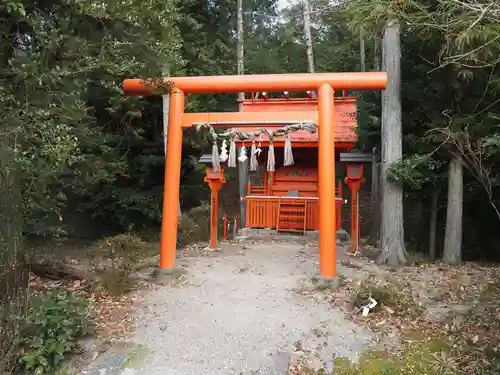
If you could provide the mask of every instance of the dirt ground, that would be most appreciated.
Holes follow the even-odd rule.
[[[425,360],[418,359],[422,372],[409,372],[406,361],[400,365],[404,370],[387,374],[458,374],[458,368],[465,374],[475,374],[475,368],[492,366],[498,346],[500,288],[498,267],[468,263],[458,267],[423,263],[398,269],[377,266],[367,257],[346,257],[346,245],[340,245],[337,264],[338,276],[332,284],[318,283],[319,255],[317,244],[299,237],[285,237],[274,241],[242,241],[224,244],[219,251],[210,251],[205,244],[192,245],[185,248],[178,267],[187,271],[166,285],[148,279],[147,275],[154,270],[153,266],[140,269],[140,290],[115,297],[96,293],[91,296],[95,301],[93,313],[97,323],[97,339],[83,341],[84,353],[74,361],[72,368],[87,368],[79,374],[95,375],[152,374],[273,374],[308,375],[323,369],[342,375],[379,373],[358,369],[343,373],[337,362],[345,360],[374,363],[374,359],[366,360],[366,354],[373,350],[384,351],[384,361],[394,355],[401,361],[407,351],[419,353],[421,343],[438,339],[447,343],[432,353],[432,366],[438,368],[437,372],[421,364]],[[89,254],[90,244],[76,246],[66,245],[71,251],[61,252],[61,246],[55,252],[67,262],[81,261],[83,254]],[[85,281],[48,281],[65,287],[70,290],[80,289]],[[367,304],[370,296],[379,304],[364,317],[360,307]],[[147,257],[158,254],[158,244],[150,244],[143,255]],[[34,277],[33,284],[48,282]]]
[[[191,249],[191,256],[183,257],[181,265],[187,272],[181,280],[169,285],[159,287],[141,296],[133,330],[126,340],[130,348],[119,353],[113,348],[96,360],[82,374],[98,374],[104,370],[109,374],[135,374],[140,375],[177,374],[286,374],[291,363],[300,358],[306,360],[309,367],[332,369],[334,356],[346,357],[355,360],[374,339],[368,330],[362,329],[346,319],[344,313],[324,299],[297,293],[297,288],[308,282],[318,273],[318,252],[303,243],[250,243],[226,245],[220,251],[207,253],[202,249]],[[140,356],[135,354],[140,347]]]

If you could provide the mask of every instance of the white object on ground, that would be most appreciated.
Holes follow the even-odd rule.
[[[362,309],[362,316],[364,317],[368,316],[369,312],[379,303],[376,300],[371,297],[369,297],[369,303],[365,306]]]

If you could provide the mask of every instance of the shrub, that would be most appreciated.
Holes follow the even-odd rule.
[[[97,243],[97,248],[106,260],[95,267],[102,273],[101,280],[101,285],[105,290],[111,294],[116,295],[129,291],[135,284],[135,280],[131,278],[138,264],[152,252],[152,246],[137,236],[130,234],[122,234],[105,238]]]
[[[183,213],[180,219],[180,230],[181,244],[184,246],[202,241],[208,241],[210,234],[210,206],[207,205],[192,208],[188,213]],[[223,223],[221,219],[219,223]],[[218,232],[222,234],[222,231]]]
[[[364,281],[356,285],[356,286],[352,292],[351,301],[355,308],[359,308],[367,304],[370,297],[374,298],[378,303],[374,311],[379,311],[381,307],[387,307],[391,309],[396,316],[420,316],[424,309],[416,302],[410,290],[404,285],[396,283]]]
[[[15,343],[17,348],[18,360],[19,367],[28,372],[38,375],[54,373],[67,354],[71,352],[76,348],[78,339],[90,333],[92,328],[88,314],[89,308],[89,303],[83,299],[59,289],[54,289],[31,297],[27,314],[20,319],[20,334]]]

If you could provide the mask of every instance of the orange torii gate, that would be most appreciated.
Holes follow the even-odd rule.
[[[192,125],[190,121],[182,121],[189,114],[184,114],[185,94],[231,93],[246,92],[318,91],[318,109],[317,114],[318,124],[318,193],[320,205],[319,219],[320,273],[323,277],[334,277],[336,273],[336,223],[335,180],[334,97],[334,90],[382,90],[386,88],[387,76],[385,72],[362,72],[358,73],[338,73],[250,75],[187,77],[175,77],[166,79],[162,82],[170,85],[170,106],[163,204],[160,261],[160,269],[173,269],[175,265],[181,161],[182,141],[182,128]],[[153,81],[140,79],[128,79],[123,82],[124,95],[146,95],[159,94]],[[242,113],[231,113],[231,121],[245,123],[249,114]],[[284,120],[261,117],[262,124],[269,120]],[[211,118],[210,114],[206,114],[206,118]],[[294,118],[297,122],[303,119]],[[261,116],[267,116],[264,111]]]

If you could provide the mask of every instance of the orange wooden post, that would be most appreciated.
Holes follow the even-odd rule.
[[[360,188],[361,180],[348,180],[351,191],[351,251],[354,253],[359,250],[359,226],[358,203],[358,193]]]
[[[211,227],[210,244],[210,248],[214,249],[217,248],[218,236],[218,229],[219,207],[219,192],[222,186],[225,182],[225,180],[220,180],[205,178],[205,181],[208,183],[211,190]],[[227,237],[227,218],[225,215],[224,220],[224,239],[228,238]]]
[[[333,122],[334,114],[334,90],[330,84],[325,83],[320,86],[318,92],[319,129],[318,140],[319,157],[318,164],[319,184],[320,230],[319,234],[320,256],[320,274],[324,277],[334,277],[336,273],[336,229],[335,172],[335,165],[334,126]]]
[[[363,177],[363,166],[361,163],[349,162],[346,164],[347,170],[347,176],[345,180],[349,187],[351,192],[351,251],[355,254],[359,249],[360,236],[359,225],[359,208],[358,195],[361,185],[365,180]]]
[[[176,88],[172,88],[170,99],[169,128],[167,142],[167,150],[164,181],[164,195],[162,217],[162,227],[160,253],[160,269],[171,269],[175,267],[177,231],[178,219],[178,208],[181,164],[182,142],[182,118],[184,111],[184,92]]]
[[[218,236],[218,224],[219,202],[219,192],[220,186],[216,183],[211,183],[211,187],[212,191],[211,196],[211,229],[210,244],[210,248],[214,249],[217,248]]]
[[[211,225],[210,244],[210,248],[214,249],[217,248],[218,236],[218,229],[219,207],[219,192],[226,180],[224,176],[224,169],[222,168],[216,171],[211,168],[213,167],[206,167],[206,176],[204,180],[208,184],[211,191]],[[227,237],[227,216],[224,216],[224,239],[228,238]]]

